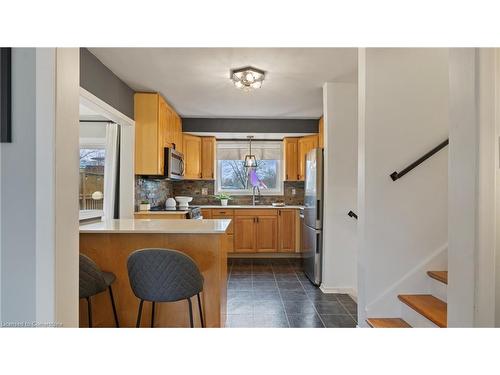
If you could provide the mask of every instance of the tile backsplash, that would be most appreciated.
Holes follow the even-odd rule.
[[[190,205],[206,205],[219,204],[219,201],[213,198],[215,181],[199,180],[192,180],[172,181],[156,178],[150,178],[142,176],[136,176],[136,209],[141,200],[148,199],[152,206],[163,205],[168,197],[181,196],[190,196],[194,198]],[[284,182],[284,195],[261,196],[261,203],[270,204],[273,202],[283,202],[289,205],[304,205],[304,182]],[[241,205],[252,204],[252,195],[246,195],[244,196],[233,196],[230,205]],[[207,195],[202,195],[202,189],[207,188]],[[293,189],[295,189],[295,195],[293,195]]]
[[[174,194],[173,191],[172,181],[166,179],[143,176],[136,176],[135,181],[135,207],[138,211],[138,207],[142,200],[148,200],[152,207],[156,206],[165,205],[166,199]]]

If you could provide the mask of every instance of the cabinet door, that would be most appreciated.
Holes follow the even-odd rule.
[[[158,150],[164,150],[165,147],[169,147],[168,140],[168,134],[167,136],[168,128],[169,114],[167,105],[161,97],[158,98],[159,103],[158,108],[159,108],[158,113]],[[164,154],[158,156],[158,167],[160,171],[164,171]]]
[[[297,181],[298,177],[298,138],[284,138],[285,164],[285,181]]]
[[[166,138],[165,140],[168,147],[172,147],[175,143],[175,115],[171,108],[167,107],[167,121],[166,134]]]
[[[297,210],[280,209],[278,215],[278,252],[296,252],[296,246],[297,230],[296,226],[297,216]]]
[[[256,252],[278,252],[278,218],[275,216],[258,216],[256,223]]]
[[[318,135],[314,135],[310,136],[299,138],[298,143],[298,158],[299,156],[298,165],[298,179],[302,182],[305,178],[305,158],[307,153],[312,149],[318,147]]]
[[[235,216],[234,221],[234,252],[255,252],[255,239],[256,229],[255,231],[256,223],[256,218],[254,217],[245,216],[241,217]]]
[[[175,115],[175,127],[174,142],[176,147],[176,151],[183,152],[183,141],[182,126],[182,122],[181,118],[177,115]]]
[[[214,180],[215,153],[215,137],[202,137],[202,152],[201,156],[202,170],[202,179]]]
[[[323,116],[319,119],[318,132],[318,147],[323,148],[324,148],[324,120]]]
[[[152,93],[135,93],[134,98],[135,127],[135,174],[140,175],[158,175],[163,174],[162,162],[163,158],[159,148],[163,141],[160,137],[162,134],[159,130],[159,106],[158,94]]]
[[[201,214],[203,217],[203,219],[212,219],[212,210],[210,209],[202,208],[201,210]]]
[[[183,149],[185,166],[185,170],[184,179],[201,179],[201,138],[199,137],[187,134],[183,134]]]

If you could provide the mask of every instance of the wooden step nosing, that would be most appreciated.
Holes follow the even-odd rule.
[[[439,272],[437,271],[427,271],[427,275],[435,280],[439,281],[440,282],[447,285],[448,283],[447,277],[444,278],[439,276],[440,275],[435,272]],[[440,272],[444,272],[445,271],[438,271]]]
[[[446,306],[446,302],[443,301],[431,295],[398,295],[398,299],[427,319],[438,326],[438,327],[445,328],[447,327],[446,323],[443,324],[441,319],[435,319],[433,315],[428,313],[425,308],[423,308],[417,303],[413,303],[405,297],[418,296],[426,296],[431,297],[437,300],[437,302],[441,303]],[[445,321],[447,321],[447,318],[445,314]]]

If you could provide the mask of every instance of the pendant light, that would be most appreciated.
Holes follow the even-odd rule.
[[[247,137],[249,140],[249,153],[245,156],[244,167],[247,168],[253,168],[257,166],[257,163],[255,155],[252,154],[252,150],[251,145],[252,147],[252,142],[253,136],[249,136]]]

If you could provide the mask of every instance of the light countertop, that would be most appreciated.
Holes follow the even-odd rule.
[[[244,209],[298,209],[304,208],[304,206],[296,205],[275,206],[269,205],[230,205],[226,206],[218,205],[194,205],[194,206],[202,208],[208,208],[229,209],[239,209],[237,208]]]
[[[226,232],[231,220],[227,219],[209,220],[197,220],[175,219],[168,220],[146,219],[113,219],[113,220],[84,224],[80,226],[80,233],[154,233],[177,234],[220,234]]]
[[[157,214],[161,215],[170,214],[179,215],[186,214],[189,212],[186,210],[179,211],[173,210],[164,210],[160,211],[156,210],[157,211],[140,211],[134,212],[134,214],[145,215],[155,215]]]

